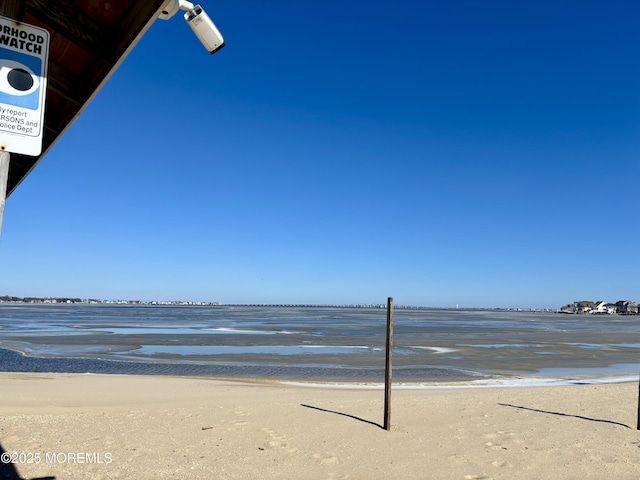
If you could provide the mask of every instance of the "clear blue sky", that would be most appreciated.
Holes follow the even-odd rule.
[[[639,4],[636,0],[566,1],[466,1],[396,0],[308,1],[201,1],[228,41],[226,47],[212,57],[203,49],[179,15],[167,22],[158,20],[85,112],[7,201],[0,248],[0,294],[267,303],[384,303],[389,295],[399,304],[446,307],[557,307],[575,300],[640,300],[640,77]]]

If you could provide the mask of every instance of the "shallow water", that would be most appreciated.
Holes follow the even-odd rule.
[[[4,304],[0,307],[0,353],[0,371],[35,371],[196,375],[377,381],[384,377],[386,310],[371,308],[184,306],[76,305],[46,305]],[[499,377],[602,378],[635,375],[640,371],[640,316],[594,316],[505,311],[479,311],[397,308],[394,313],[394,379],[416,381],[485,379]]]

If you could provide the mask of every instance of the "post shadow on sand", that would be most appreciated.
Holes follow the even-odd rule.
[[[363,419],[359,417],[341,412],[325,409],[318,407],[305,404],[300,404],[300,406],[328,413],[330,413],[346,417],[365,423],[375,426],[384,430],[384,426],[375,422]]]
[[[630,429],[633,428],[623,423],[616,422],[609,420],[598,419],[586,417],[585,416],[569,414],[565,413],[548,411],[526,407],[502,403],[498,403],[499,406],[502,406],[525,410],[534,412],[560,416],[570,417],[594,422],[607,423],[614,425],[621,426]]]
[[[40,477],[29,479],[24,478],[19,475],[13,463],[5,463],[4,461],[0,461],[0,480],[55,480],[55,477],[47,476],[49,477]],[[6,453],[0,444],[0,456],[5,453]]]

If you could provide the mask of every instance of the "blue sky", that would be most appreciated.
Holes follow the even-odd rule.
[[[201,1],[226,38],[227,46],[211,57],[179,16],[155,24],[74,125],[7,201],[0,250],[0,295],[202,300],[232,303],[384,303],[389,295],[399,304],[445,307],[557,307],[575,300],[640,300],[638,250],[640,243],[640,44],[637,33],[640,4],[636,1],[314,1]]]

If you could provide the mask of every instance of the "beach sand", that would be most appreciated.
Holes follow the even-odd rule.
[[[14,465],[0,465],[0,478],[99,479],[415,479],[640,479],[640,433],[636,429],[638,390],[637,383],[548,387],[393,390],[390,432],[382,429],[384,390],[321,388],[273,383],[175,377],[100,375],[0,373],[0,444],[4,452],[19,461]]]

